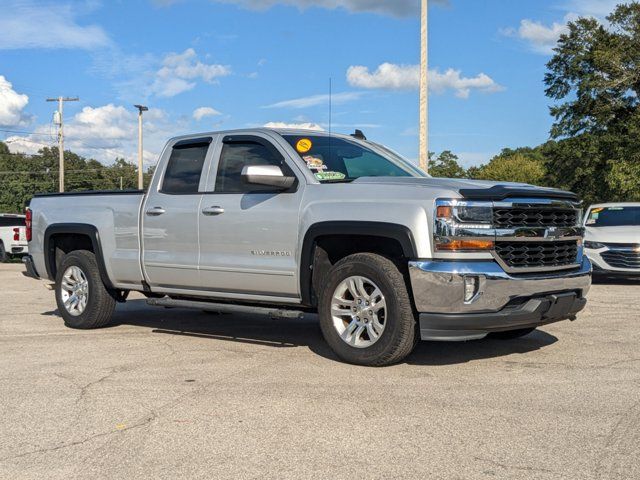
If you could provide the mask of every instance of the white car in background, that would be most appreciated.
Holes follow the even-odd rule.
[[[25,219],[25,215],[7,214],[0,214],[0,262],[5,262],[14,256],[22,256],[28,254],[28,244],[26,236]]]
[[[586,229],[584,246],[586,254],[593,264],[594,274],[629,276],[640,276],[640,203],[608,203],[592,205],[588,210],[584,219],[584,225]]]

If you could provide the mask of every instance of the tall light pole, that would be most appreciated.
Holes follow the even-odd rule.
[[[139,113],[138,118],[138,190],[144,190],[143,169],[143,112],[148,111],[148,107],[141,105],[135,105],[135,108],[137,108]]]
[[[426,172],[428,172],[429,133],[428,128],[428,120],[429,116],[428,107],[428,0],[422,0],[421,13],[421,54],[420,97],[420,125],[419,130],[420,152],[420,167]]]
[[[64,163],[64,129],[63,112],[64,102],[75,101],[79,101],[79,98],[75,97],[71,98],[61,96],[56,98],[47,98],[46,102],[58,102],[58,109],[56,118],[54,123],[58,125],[58,139],[59,161],[59,192],[65,192]]]

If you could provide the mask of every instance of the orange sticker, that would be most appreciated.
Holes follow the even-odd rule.
[[[305,153],[309,152],[312,148],[313,144],[311,140],[306,138],[302,138],[304,139],[299,140],[296,145],[296,148],[299,153]]]

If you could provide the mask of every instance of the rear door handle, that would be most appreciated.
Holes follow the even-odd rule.
[[[154,207],[147,210],[146,213],[149,216],[160,216],[166,213],[165,209],[161,207]]]
[[[215,216],[223,214],[225,212],[224,208],[217,206],[213,206],[215,207],[209,207],[202,210],[202,213],[207,216]]]

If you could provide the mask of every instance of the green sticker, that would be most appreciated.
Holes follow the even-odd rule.
[[[319,172],[315,174],[315,176],[318,180],[323,181],[338,180],[342,180],[346,178],[346,175],[342,173],[338,172],[333,172],[329,171],[331,172]]]

